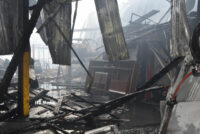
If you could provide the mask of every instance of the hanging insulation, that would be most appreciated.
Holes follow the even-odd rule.
[[[128,51],[126,45],[122,28],[119,12],[117,0],[95,0],[96,10],[97,10],[98,18],[102,35],[103,36],[103,40],[106,52],[110,61],[115,61],[128,59],[129,57]]]
[[[48,45],[52,58],[54,64],[69,65],[71,64],[71,50],[69,46],[69,44],[70,46],[72,41],[71,36],[71,11],[72,9],[71,2],[67,2],[62,0],[56,0],[45,6],[42,13],[41,14],[41,18],[38,25],[43,23],[47,23],[46,24],[42,29],[42,31],[40,31],[40,34],[45,43]],[[59,32],[59,28],[61,29],[67,39],[67,41],[65,40],[64,39],[60,31]],[[50,16],[55,15],[54,17],[53,17]],[[52,18],[50,19],[49,19],[50,17]]]
[[[19,42],[19,40],[22,35],[23,20],[23,16],[21,15],[23,10],[23,4],[21,0],[1,0],[0,3],[0,55],[11,54],[15,49]]]

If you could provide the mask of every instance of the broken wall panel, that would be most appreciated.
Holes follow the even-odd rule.
[[[115,61],[128,59],[129,57],[128,51],[126,45],[122,28],[119,12],[117,0],[95,0],[96,10],[97,10],[98,18],[100,26],[104,44],[106,52],[110,61]]]
[[[23,20],[22,12],[23,10],[23,1],[19,0],[1,0],[0,3],[0,55],[11,54],[15,49],[19,42],[20,37],[22,36]]]
[[[91,61],[89,65],[89,71],[93,78],[92,90],[93,89],[98,89],[102,91],[105,90],[111,90],[119,93],[119,92],[123,94],[127,93],[131,93],[135,91],[136,87],[138,72],[138,66],[136,62],[137,61],[130,60],[126,60],[124,61],[111,62],[105,61]],[[85,84],[85,89],[87,89],[89,84],[90,84],[90,78],[91,77],[87,76]]]
[[[170,53],[172,57],[176,57],[181,55],[184,56],[187,54],[185,53],[190,53],[189,50],[190,50],[189,47],[190,34],[187,17],[186,12],[186,8],[185,1],[183,0],[173,0],[172,3],[173,4],[172,7],[171,32],[171,38],[170,49]]]
[[[71,50],[69,46],[69,44],[70,46],[72,41],[71,36],[71,13],[72,7],[70,2],[66,2],[62,0],[56,0],[46,5],[41,15],[41,17],[39,20],[39,24],[43,23],[48,19],[49,19],[47,23],[44,27],[40,33],[41,36],[45,43],[48,45],[52,59],[54,64],[69,65],[71,64]],[[58,28],[59,27],[62,31],[67,39],[67,41],[65,41],[63,37]],[[54,17],[50,19],[49,18],[56,13],[55,17]],[[37,27],[39,25],[38,23]],[[58,9],[58,13],[57,11]]]

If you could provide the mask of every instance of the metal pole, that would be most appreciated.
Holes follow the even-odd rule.
[[[22,57],[21,56],[21,61],[18,68],[18,107],[19,115],[23,117],[25,117],[29,115],[29,70],[30,52],[30,43],[26,48]],[[25,28],[28,24],[28,8],[29,2],[27,0],[23,0],[23,2],[19,4],[23,4],[23,9],[22,13],[23,17],[23,30],[27,30]]]

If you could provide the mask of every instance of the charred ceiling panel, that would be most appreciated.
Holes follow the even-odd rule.
[[[0,0],[0,55],[9,54],[13,53],[13,52],[18,44],[20,36],[22,35],[23,19],[22,19],[23,17],[21,11],[22,13],[23,7],[22,0]]]
[[[189,52],[189,42],[190,36],[188,24],[187,20],[186,11],[185,0],[173,0],[172,5],[173,3],[172,10],[172,14],[171,31],[171,35],[170,52],[172,57],[175,57],[180,55],[185,56],[187,52],[188,54]]]
[[[108,56],[109,60],[114,61],[123,60],[129,58],[129,56],[125,41],[122,29],[122,27],[119,12],[117,0],[95,0],[96,8],[98,16],[98,18],[102,34],[106,52]]]
[[[71,64],[71,51],[69,45],[71,45],[71,11],[72,9],[71,4],[72,3],[61,0],[56,0],[47,5],[45,7],[42,14],[41,13],[41,18],[39,21],[39,23],[44,23],[45,25],[40,33],[41,36],[44,41],[48,46],[50,50],[50,51],[53,61],[54,64],[69,65]],[[67,40],[64,39],[62,33],[63,33]],[[61,30],[62,32],[59,31]]]

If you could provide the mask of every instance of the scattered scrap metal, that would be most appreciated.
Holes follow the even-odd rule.
[[[152,92],[160,90],[168,90],[170,85],[166,86],[162,86],[150,87],[152,85],[150,84],[147,85],[150,86],[145,89],[141,89],[138,91],[118,98],[104,103],[96,103],[88,101],[85,97],[79,96],[75,94],[71,94],[70,96],[64,96],[61,98],[55,98],[48,95],[48,91],[43,89],[35,89],[30,91],[30,95],[31,97],[30,101],[31,107],[31,111],[28,124],[22,127],[13,130],[8,133],[16,133],[29,132],[35,130],[51,129],[64,133],[69,133],[65,130],[72,130],[76,133],[82,133],[93,128],[100,127],[107,125],[114,124],[118,124],[128,120],[120,119],[115,115],[111,112],[121,107],[124,104],[128,102],[134,98],[148,92]],[[6,121],[12,120],[17,118],[16,98],[10,98],[9,96],[8,102],[13,105],[13,108],[10,108],[10,110],[4,114],[2,114],[0,119],[5,122]],[[173,62],[181,58],[177,58],[162,70],[159,73],[163,74],[163,70],[168,70],[164,72],[165,74],[174,67],[175,63],[176,65],[180,62]],[[161,78],[160,75],[155,75],[150,81]],[[16,95],[16,92],[10,93],[11,97],[12,96]],[[35,110],[36,112],[32,112]],[[143,84],[146,85],[148,84]]]

